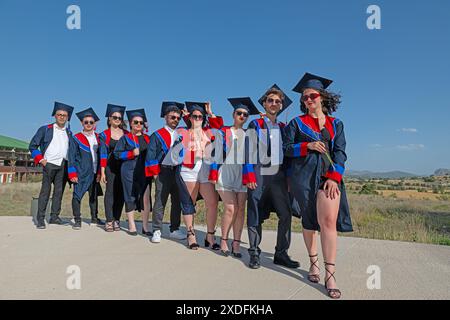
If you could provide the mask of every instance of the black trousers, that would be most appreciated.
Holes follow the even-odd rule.
[[[120,171],[117,171],[120,173],[116,173],[111,170],[110,166],[107,166],[105,172],[107,181],[106,186],[106,190],[104,198],[105,212],[107,222],[120,221],[122,213],[124,206],[124,195],[123,188]]]
[[[171,204],[170,227],[170,232],[178,230],[181,223],[181,207],[178,186],[176,182],[176,167],[169,167],[162,166],[160,173],[155,181],[156,188],[155,195],[155,202],[153,210],[153,231],[160,230],[162,229],[163,220],[165,208],[170,194],[171,198]]]
[[[98,194],[99,190],[98,189],[99,185],[94,178],[94,180],[90,187],[88,191],[89,195],[89,205],[91,213],[91,218],[94,219],[98,218]],[[72,202],[72,207],[74,219],[76,221],[81,221],[81,201],[77,200],[74,196]]]
[[[283,172],[279,171],[276,175],[270,176],[259,177],[258,186],[257,190],[249,190],[248,204],[248,208],[247,212],[248,216],[249,254],[258,256],[262,253],[259,246],[262,240],[262,224],[265,218],[261,215],[266,212],[269,208],[276,212],[278,218],[277,243],[275,249],[275,256],[287,254],[291,241],[291,234],[292,212],[291,203],[288,192],[285,176]]]
[[[57,166],[49,163],[43,168],[43,177],[41,189],[38,202],[38,208],[37,219],[42,222],[45,218],[46,210],[50,196],[51,189],[52,183],[54,186],[54,188],[52,200],[51,215],[53,219],[59,216],[61,212],[61,207],[62,199],[66,184],[68,180],[67,165],[67,161],[63,161],[61,166]]]

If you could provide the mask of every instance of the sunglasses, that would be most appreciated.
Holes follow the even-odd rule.
[[[96,123],[93,121],[84,121],[84,123],[83,121],[84,125],[93,125]]]
[[[122,117],[116,116],[112,116],[111,118],[116,121],[119,120],[121,121],[122,119]]]
[[[65,118],[69,116],[66,114],[56,114],[57,117]]]
[[[275,103],[273,104],[277,104],[277,105],[282,103],[283,102],[279,99],[268,98],[266,101],[270,104]]]
[[[203,115],[192,115],[191,118],[193,118],[195,120],[203,120]]]
[[[175,120],[180,121],[181,119],[181,117],[177,116],[170,116],[170,120]]]
[[[304,102],[308,101],[309,98],[313,101],[319,97],[320,97],[320,94],[316,93],[312,93],[309,95],[302,95],[301,100]]]
[[[143,125],[146,123],[143,121],[134,120],[133,123],[135,125]]]
[[[240,111],[236,111],[236,115],[240,117],[241,116],[245,118],[246,118],[250,115],[246,112]]]

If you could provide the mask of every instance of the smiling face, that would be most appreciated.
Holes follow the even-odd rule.
[[[314,89],[305,89],[302,95],[301,100],[307,109],[309,113],[315,112],[313,113],[315,113],[320,110],[322,110],[322,98],[319,91],[318,91]]]
[[[90,132],[94,130],[95,126],[95,121],[93,117],[91,116],[87,116],[83,118],[82,125],[85,132]]]
[[[165,115],[165,119],[167,126],[168,126],[172,129],[176,129],[181,119],[181,113],[174,111],[172,111]]]
[[[235,126],[237,126],[241,127],[247,120],[249,116],[249,114],[247,110],[242,108],[239,108],[234,111],[233,116]]]
[[[143,131],[144,127],[144,120],[143,118],[139,116],[136,116],[132,118],[130,125],[132,130],[136,133],[140,133]]]
[[[278,114],[281,111],[282,107],[282,98],[277,94],[273,93],[268,95],[263,104],[265,109],[266,113],[274,116]]]
[[[62,126],[63,128],[68,120],[68,112],[63,110],[58,110],[55,115],[55,119],[58,126],[62,128]]]
[[[198,110],[194,110],[190,116],[190,119],[192,124],[192,128],[201,128],[203,123],[204,117],[202,113]]]

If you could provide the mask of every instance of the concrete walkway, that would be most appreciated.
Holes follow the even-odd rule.
[[[131,237],[126,232],[106,233],[100,228],[83,224],[82,231],[73,231],[70,226],[50,226],[45,230],[37,230],[29,217],[0,217],[0,299],[179,299],[183,300],[206,299],[245,300],[328,299],[323,286],[323,261],[321,257],[322,280],[320,285],[313,285],[306,279],[309,263],[301,234],[294,234],[290,254],[292,258],[301,262],[301,269],[292,270],[277,266],[272,263],[276,232],[264,231],[262,263],[263,267],[258,270],[247,269],[248,256],[245,249],[243,260],[223,257],[214,252],[203,248],[197,251],[188,250],[183,242],[177,242],[167,239],[168,229],[163,230],[163,243],[157,245],[150,243],[149,239],[141,236]],[[344,299],[450,299],[450,247],[410,243],[362,239],[345,237],[339,239],[337,265],[338,269],[337,278]],[[81,271],[81,290],[68,290],[66,284],[68,277],[67,268],[73,265],[79,266]],[[368,267],[373,265],[378,266],[381,273],[381,289],[367,289]],[[204,238],[204,227],[196,233],[200,244]],[[248,239],[244,231],[244,240]]]

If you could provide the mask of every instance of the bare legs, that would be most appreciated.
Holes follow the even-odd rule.
[[[222,219],[221,227],[222,235],[222,239],[228,239],[229,233],[232,226],[233,228],[233,234],[235,242],[233,242],[233,248],[235,253],[239,253],[240,242],[243,230],[244,221],[245,217],[245,203],[247,199],[247,193],[243,192],[239,193],[227,191],[218,191],[224,203],[224,213]],[[221,242],[221,251],[229,251],[228,244],[226,240]]]
[[[325,262],[334,264],[336,260],[337,242],[337,232],[336,227],[338,212],[339,212],[340,196],[333,200],[331,198],[327,198],[324,191],[320,190],[317,196],[317,216],[320,229],[320,237],[324,259]],[[308,254],[311,256],[317,255],[317,232],[310,230],[304,230],[303,235]],[[326,269],[325,280],[329,279],[326,286],[330,289],[336,289],[336,281],[332,276],[330,279],[331,273],[335,272],[335,267],[328,265]],[[310,269],[310,275],[315,275],[319,274],[319,269],[312,265]],[[317,258],[311,258],[312,261]]]

